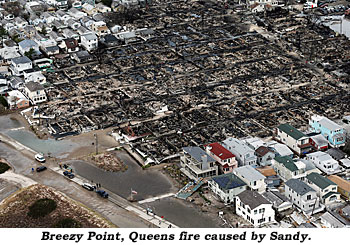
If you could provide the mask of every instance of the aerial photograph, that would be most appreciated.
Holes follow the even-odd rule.
[[[16,0],[0,0],[0,228],[346,228],[350,225],[350,0]]]

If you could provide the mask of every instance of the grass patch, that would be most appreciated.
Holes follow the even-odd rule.
[[[5,172],[11,168],[10,166],[5,163],[1,162],[0,163],[0,174],[4,173]]]
[[[60,220],[52,227],[55,228],[80,228],[82,227],[80,223],[77,221],[71,218],[64,218]]]
[[[56,201],[52,200],[53,199],[43,198],[45,199],[40,199],[38,200],[31,206],[29,208],[28,216],[35,218],[43,217],[55,210],[57,206]]]

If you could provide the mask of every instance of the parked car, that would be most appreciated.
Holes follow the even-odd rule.
[[[104,198],[108,198],[108,196],[109,196],[107,192],[103,190],[97,190],[96,193],[102,197]]]
[[[71,179],[75,177],[76,176],[72,173],[68,171],[64,171],[63,173],[66,177],[71,178]]]
[[[90,191],[93,191],[95,189],[93,185],[92,187],[92,185],[88,183],[84,183],[83,182],[82,187]]]
[[[35,155],[35,160],[37,160],[39,162],[44,163],[46,160],[43,155],[43,154],[38,153],[38,154]]]
[[[40,166],[36,168],[36,170],[37,172],[41,172],[47,169],[47,167],[45,166]]]

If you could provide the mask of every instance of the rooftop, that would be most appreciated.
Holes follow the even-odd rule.
[[[249,206],[251,210],[256,209],[254,208],[258,207],[263,204],[272,204],[261,195],[257,192],[249,190],[246,190],[236,196],[244,203],[244,204]]]
[[[287,134],[296,140],[298,140],[303,137],[306,137],[306,135],[298,130],[289,124],[287,122],[286,124],[282,124],[277,128],[279,129]]]
[[[302,196],[303,195],[309,192],[315,192],[315,190],[308,185],[302,181],[298,179],[289,179],[286,183],[285,181],[285,185],[289,187],[300,195]]]
[[[263,179],[265,179],[265,176],[263,175],[258,171],[251,166],[249,165],[245,166],[244,166],[236,168],[234,171],[244,178],[250,181],[257,181]]]
[[[25,86],[32,92],[34,92],[40,90],[44,90],[44,87],[40,84],[39,83],[30,81],[31,82],[26,83]]]
[[[319,188],[324,189],[331,185],[335,185],[335,183],[325,177],[320,175],[321,174],[315,173],[311,173],[305,177],[309,179],[307,180],[318,186]]]
[[[215,160],[210,156],[202,149],[199,147],[185,147],[182,149],[197,161],[200,162],[202,162],[202,157],[206,157],[207,158],[207,162],[215,162]]]
[[[224,160],[235,157],[235,155],[233,154],[228,150],[220,144],[217,142],[215,143],[213,143],[206,146],[210,152],[217,156],[222,160]]]
[[[226,174],[218,176],[212,178],[222,189],[227,190],[234,189],[234,188],[246,185],[241,179],[234,174],[233,173],[230,173]]]

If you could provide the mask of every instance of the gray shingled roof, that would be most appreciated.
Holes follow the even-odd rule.
[[[34,92],[38,90],[42,90],[45,88],[42,85],[36,82],[33,82],[31,81],[25,84],[25,86],[32,92]]]
[[[26,56],[20,56],[22,57],[17,57],[12,59],[12,61],[16,64],[23,64],[31,62],[31,60]]]
[[[272,204],[261,195],[257,192],[249,190],[246,190],[241,193],[237,195],[241,201],[242,202],[246,205],[248,205],[250,208],[252,210],[261,205],[262,204]]]
[[[309,192],[314,192],[315,190],[305,183],[297,179],[291,179],[286,182],[285,183],[286,187],[287,186],[296,192],[301,196]]]

